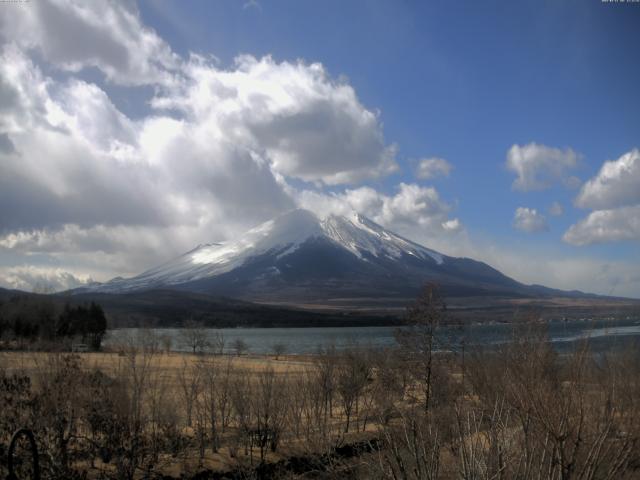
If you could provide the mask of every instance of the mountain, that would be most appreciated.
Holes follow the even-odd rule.
[[[508,277],[485,263],[466,258],[450,257],[399,236],[359,214],[344,216],[331,215],[323,219],[306,210],[298,209],[284,214],[249,231],[236,240],[201,245],[173,260],[129,279],[117,278],[106,283],[89,286],[78,292],[127,293],[156,289],[170,289],[218,295],[263,302],[309,305],[390,303],[414,297],[424,283],[430,281],[439,283],[447,297],[540,297],[568,293],[537,286],[528,286]],[[577,291],[571,295],[584,295]]]

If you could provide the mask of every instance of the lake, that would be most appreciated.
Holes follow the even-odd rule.
[[[338,348],[344,348],[348,346],[385,347],[394,345],[397,327],[322,327],[318,328],[240,328],[206,329],[212,336],[216,333],[222,333],[225,341],[225,351],[232,352],[232,342],[239,338],[247,344],[250,353],[263,354],[272,352],[273,344],[285,344],[287,353],[297,354],[314,353],[321,347],[334,345]],[[625,347],[640,341],[640,318],[628,318],[623,320],[579,320],[547,322],[549,337],[555,348],[560,351],[568,351],[578,341],[588,338],[594,350],[598,351]],[[482,324],[440,328],[439,337],[446,339],[447,344],[459,347],[463,340],[466,347],[488,346],[506,343],[513,337],[514,324]],[[155,329],[119,329],[109,331],[104,343],[109,346],[121,343],[126,339],[141,343],[153,337],[151,332],[157,336],[169,336],[172,340],[172,351],[189,351],[188,345],[181,344],[180,328],[157,328]]]

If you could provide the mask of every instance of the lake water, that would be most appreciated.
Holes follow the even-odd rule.
[[[232,352],[232,342],[239,338],[247,344],[250,352],[260,354],[271,353],[274,344],[285,344],[287,353],[300,354],[317,352],[318,348],[334,345],[338,348],[355,345],[360,346],[384,347],[394,345],[397,327],[327,327],[325,328],[241,328],[207,329],[208,334],[222,333],[225,341],[225,351]],[[593,349],[597,351],[620,348],[637,343],[640,347],[640,318],[628,318],[623,320],[587,320],[555,321],[547,323],[549,338],[558,351],[569,351],[578,341],[588,338]],[[466,347],[498,345],[510,341],[514,333],[514,326],[510,324],[485,324],[441,328],[439,336],[446,339],[447,344],[457,346],[463,341]],[[170,328],[141,330],[135,329],[119,329],[110,331],[105,341],[106,345],[114,345],[130,339],[140,343],[154,337],[169,336],[172,340],[171,348],[175,351],[188,351],[189,347],[182,343],[180,329]]]

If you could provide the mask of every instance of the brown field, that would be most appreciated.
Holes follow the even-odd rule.
[[[114,379],[134,379],[139,374],[147,394],[139,400],[142,409],[152,409],[153,397],[161,394],[165,409],[171,409],[173,416],[172,420],[180,434],[193,439],[198,437],[198,421],[205,422],[204,418],[188,420],[187,416],[196,416],[197,402],[204,402],[202,388],[202,369],[210,371],[231,367],[231,379],[246,379],[251,390],[261,389],[261,379],[268,377],[278,385],[279,392],[269,392],[273,401],[282,402],[279,406],[268,406],[274,411],[281,411],[292,386],[313,375],[316,359],[309,355],[281,355],[277,358],[272,355],[213,355],[131,350],[126,352],[51,353],[46,352],[14,351],[0,352],[0,371],[5,375],[27,376],[36,390],[45,388],[52,375],[59,373],[61,359],[77,358],[79,370],[75,375],[99,371]],[[232,421],[226,431],[219,436],[221,445],[216,452],[206,446],[200,456],[197,449],[192,443],[179,456],[158,453],[154,472],[177,477],[201,470],[225,471],[255,465],[259,462],[259,449],[254,445],[240,459],[237,450],[244,448],[243,440],[238,438],[241,427]],[[342,443],[348,440],[371,437],[374,423],[354,428],[354,418],[351,419],[351,432],[344,432],[345,416],[336,406],[326,424],[331,433],[326,433],[329,443]],[[264,451],[264,461],[273,462],[295,455],[309,454],[309,445],[289,435],[277,452]],[[88,473],[90,478],[111,475],[120,478],[111,465],[95,459]],[[189,387],[199,390],[191,400],[187,399]],[[186,401],[193,402],[194,413],[186,413]],[[83,461],[74,466],[81,469],[87,467]],[[144,476],[140,467],[133,477]],[[247,390],[245,398],[252,394]],[[61,382],[58,387],[65,388]],[[155,421],[147,418],[150,423]]]
[[[227,355],[221,356],[205,355],[171,352],[159,352],[150,356],[150,369],[160,371],[168,378],[176,379],[179,371],[186,365],[192,366],[199,362],[215,361],[220,362],[231,361],[236,368],[255,373],[263,372],[270,369],[280,375],[297,375],[303,373],[313,366],[313,355],[280,355],[278,359],[273,355]],[[0,351],[0,367],[7,372],[17,371],[32,374],[45,366],[52,354],[45,352],[13,351]],[[83,352],[72,354],[79,356],[85,370],[98,369],[111,374],[122,370],[123,365],[126,360],[126,355],[114,352]]]
[[[271,465],[272,470],[261,478],[357,478],[452,479],[502,478],[537,479],[631,479],[640,476],[640,369],[637,351],[613,352],[605,357],[591,355],[585,343],[571,355],[556,356],[536,324],[499,350],[488,353],[439,355],[431,351],[433,336],[424,324],[402,339],[398,348],[383,350],[330,350],[313,355],[192,355],[131,348],[116,352],[90,353],[0,352],[0,396],[5,406],[0,412],[0,478],[6,477],[6,446],[11,432],[24,425],[34,431],[41,454],[44,479],[69,478],[121,479],[156,478],[211,478],[212,472],[233,472],[241,478],[256,478],[259,466]],[[368,450],[352,452],[353,445],[368,445]]]

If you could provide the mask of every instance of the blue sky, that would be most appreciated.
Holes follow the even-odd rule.
[[[555,200],[563,202],[567,214],[555,222],[553,230],[535,240],[552,242],[584,212],[570,207],[575,191],[557,188],[535,193],[514,193],[510,188],[514,176],[504,168],[506,152],[511,145],[535,142],[563,148],[570,147],[584,156],[575,174],[585,180],[595,174],[606,159],[614,159],[640,144],[640,94],[638,84],[640,61],[636,45],[640,45],[640,6],[603,4],[598,1],[466,2],[260,2],[256,8],[235,1],[178,3],[158,0],[140,4],[143,17],[180,52],[194,51],[215,54],[225,66],[239,54],[271,55],[277,60],[301,59],[321,62],[334,75],[346,75],[366,107],[380,109],[386,140],[397,142],[404,171],[381,182],[384,188],[392,189],[399,179],[411,180],[409,160],[429,156],[446,157],[456,168],[451,178],[438,182],[439,189],[450,198],[459,199],[458,212],[468,226],[513,239],[522,237],[510,228],[514,209],[522,204],[544,210]],[[624,246],[619,244],[606,250],[614,252]]]
[[[271,55],[275,71],[285,64],[321,64],[329,83],[350,85],[362,109],[378,114],[375,130],[384,136],[384,146],[394,146],[396,168],[365,178],[349,174],[345,181],[278,166],[280,161],[266,149],[263,157],[296,205],[309,206],[304,193],[315,192],[314,206],[328,199],[349,198],[349,192],[367,187],[377,192],[379,205],[393,205],[401,184],[437,191],[440,213],[436,223],[424,209],[423,220],[411,224],[399,213],[387,215],[372,209],[366,212],[389,227],[450,254],[475,256],[526,282],[640,297],[640,207],[634,189],[640,190],[640,100],[639,85],[640,4],[603,3],[598,0],[507,2],[381,2],[189,1],[149,0],[120,6],[135,17],[142,28],[152,32],[184,65],[177,68],[168,57],[162,60],[162,72],[184,69],[192,52],[207,57],[217,72],[237,70],[237,56],[247,54],[258,60]],[[102,38],[88,39],[86,50],[66,57],[39,38],[18,41],[7,34],[4,43],[15,44],[42,74],[63,85],[75,78],[97,87],[129,121],[140,124],[157,115],[157,107],[149,104],[167,84],[153,78],[150,71],[119,70],[120,64],[110,64]],[[108,255],[116,256],[125,243],[98,250],[111,267],[101,270],[94,258],[90,264],[66,252],[20,249],[6,238],[0,258],[18,285],[30,258],[40,258],[42,269],[55,268],[58,276],[67,271],[74,279],[103,278],[113,274],[134,274]],[[192,243],[228,236],[267,217],[247,214],[246,221],[233,223],[220,216],[214,222],[226,224],[223,232],[172,230],[169,248],[127,264],[142,269]],[[69,219],[4,228],[4,234],[53,236],[75,224],[90,238],[106,222],[100,218],[85,222]],[[528,147],[527,175],[544,177],[544,186],[515,188],[516,172],[506,164],[511,147]],[[450,174],[418,179],[414,170],[423,159],[442,158],[451,166]],[[609,183],[598,176],[606,160],[614,161],[619,176]],[[451,236],[433,226],[455,218],[461,224]],[[23,10],[26,24],[37,21],[39,13]],[[168,111],[167,117],[191,119],[192,113]],[[272,211],[286,208],[289,200],[276,198]],[[139,59],[142,64],[162,53],[153,49]],[[609,199],[615,190],[628,192],[624,198]],[[562,214],[552,215],[549,208],[559,202]],[[118,226],[143,228],[125,219]],[[619,174],[623,164],[630,166],[630,175]],[[549,174],[557,162],[567,165]],[[215,207],[225,208],[224,201],[217,198]],[[127,30],[132,42],[143,41]],[[53,25],[47,35],[59,36]],[[51,0],[60,11],[68,7]],[[417,202],[429,195],[422,189]],[[79,35],[87,32],[75,23]]]
[[[443,157],[455,165],[451,177],[436,182],[441,193],[457,204],[456,213],[469,229],[503,243],[519,242],[534,250],[544,246],[566,256],[574,254],[576,248],[561,241],[562,232],[586,214],[572,205],[576,191],[558,185],[541,192],[515,192],[510,188],[514,176],[504,167],[506,153],[511,145],[535,142],[562,148],[570,147],[583,156],[575,175],[585,180],[596,174],[605,160],[615,159],[640,144],[640,57],[635,46],[640,45],[640,6],[631,4],[608,4],[597,1],[461,2],[286,2],[261,1],[258,7],[240,2],[194,2],[187,8],[173,2],[159,0],[140,4],[142,15],[179,50],[212,53],[227,65],[239,54],[271,55],[280,60],[300,59],[322,62],[333,75],[346,75],[365,105],[381,110],[385,137],[399,145],[399,156],[405,170],[381,182],[381,187],[391,192],[398,180],[411,181],[411,160],[429,156]],[[563,205],[565,214],[550,220],[550,230],[532,236],[512,229],[513,211],[523,205],[545,212],[555,200]],[[579,247],[588,255],[617,259],[640,256],[637,241]]]

